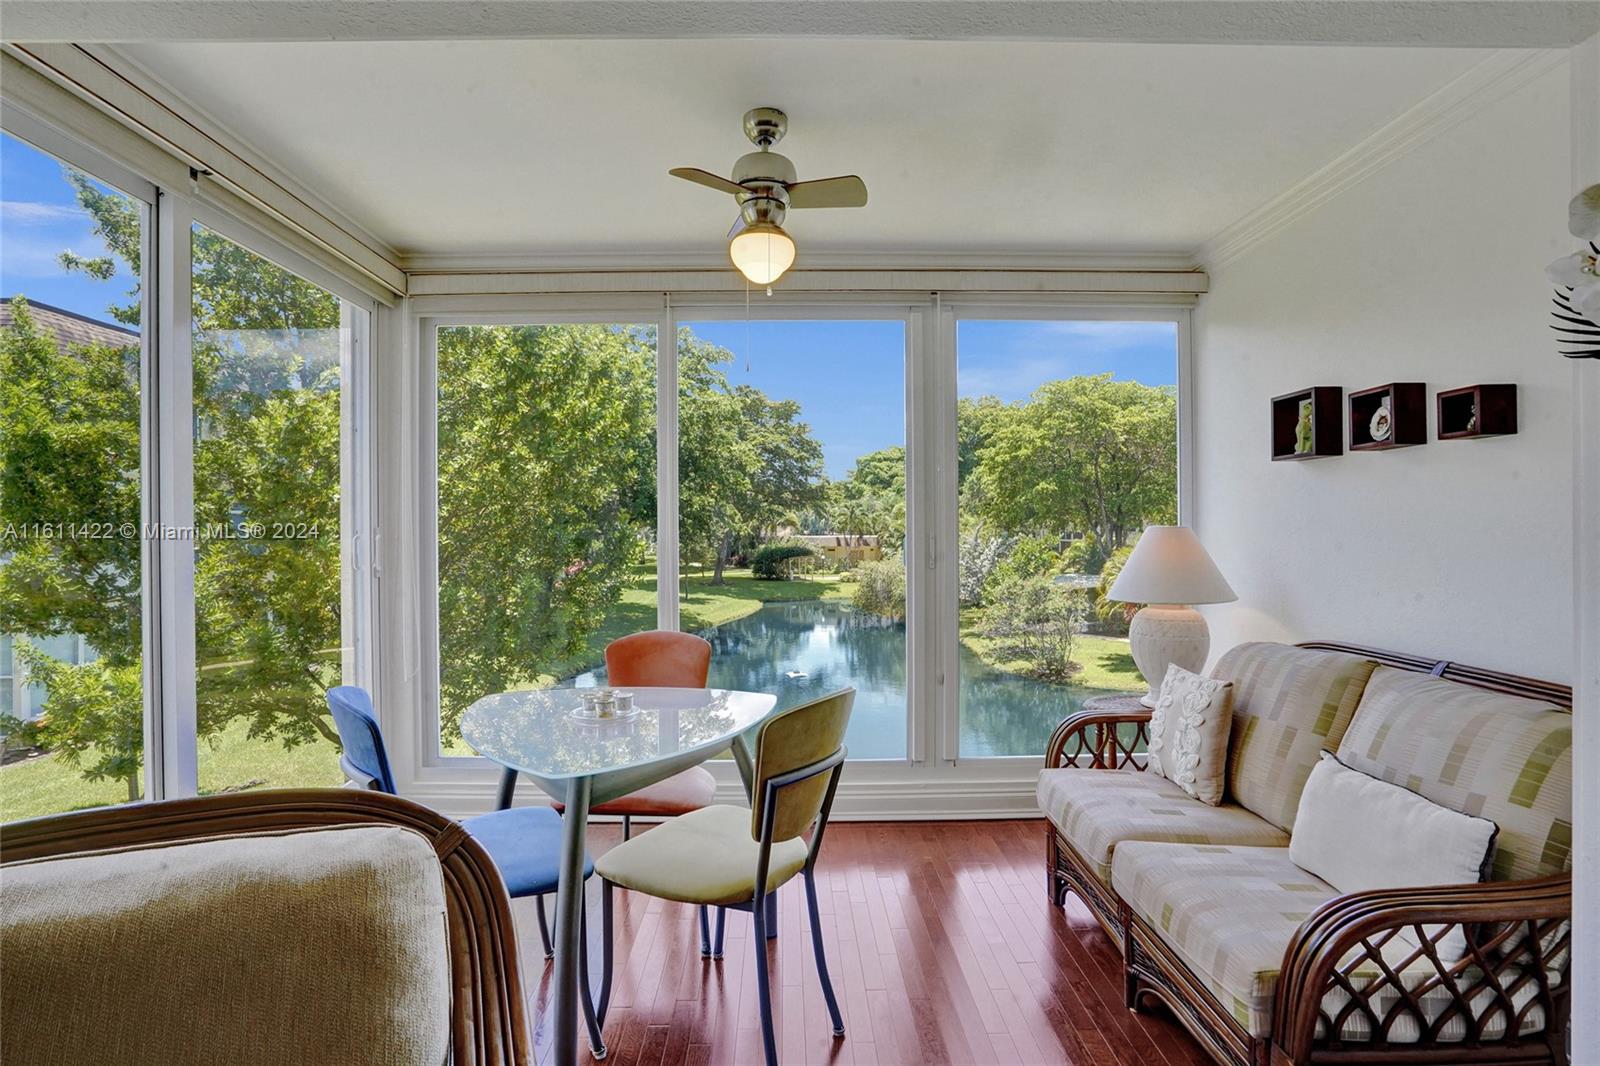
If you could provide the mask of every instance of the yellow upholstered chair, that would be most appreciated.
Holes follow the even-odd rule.
[[[648,833],[622,843],[599,858],[595,868],[603,880],[604,974],[598,1010],[602,1025],[609,1000],[613,947],[613,889],[619,887],[674,901],[748,911],[753,915],[759,998],[766,1062],[771,1066],[777,1062],[767,956],[766,897],[798,873],[804,879],[817,969],[835,1035],[843,1036],[843,1023],[826,966],[813,872],[846,753],[843,743],[855,692],[849,688],[776,715],[759,729],[753,746],[752,809],[715,804],[664,822]],[[718,956],[723,921],[719,913]],[[709,952],[702,927],[703,951]],[[808,843],[804,834],[815,827]]]

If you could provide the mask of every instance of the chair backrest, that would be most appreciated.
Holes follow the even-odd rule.
[[[258,838],[291,842],[323,838],[326,831],[360,827],[398,827],[419,846],[415,853],[434,865],[430,879],[443,887],[444,906],[443,950],[447,950],[450,1042],[450,1062],[475,1066],[526,1066],[533,1055],[513,918],[502,878],[484,847],[450,818],[410,801],[376,792],[321,788],[253,791],[93,809],[0,825],[0,879],[8,880],[16,865],[111,851],[113,859],[133,849],[160,848],[165,856],[178,854],[167,846]],[[87,1003],[81,978],[62,1001],[79,1013],[47,1036],[58,1043],[40,1046],[45,1058],[61,1061],[176,1061],[174,1056],[130,1054],[127,1028],[78,1026],[86,1010],[118,1006],[114,996]],[[322,1001],[305,999],[318,991],[301,989],[297,977],[264,952],[258,969],[277,980],[280,998],[299,996],[293,1009],[327,1017],[338,1007],[383,1013],[388,1001],[355,999],[349,983]],[[79,1056],[59,1043],[63,1035],[88,1043],[107,1033],[120,1037],[116,1054]],[[240,974],[211,973],[217,991],[213,1009],[228,1011],[235,1022],[242,1017],[236,1001],[226,999]],[[104,927],[104,899],[95,899],[98,921],[81,921],[56,929],[81,939]],[[24,1048],[28,1028],[13,1028],[10,1016],[0,1018],[8,1052]],[[359,899],[319,896],[321,927],[326,927],[331,916]],[[371,1057],[373,1046],[346,1055],[283,1057],[278,1061],[360,1061]],[[227,952],[225,948],[192,966],[174,965],[171,972],[186,981]],[[0,1015],[16,1001],[25,1007],[32,1001],[8,986]],[[360,966],[374,964],[360,944],[344,949]],[[201,1044],[190,1061],[214,1061],[212,1044]],[[158,946],[180,952],[191,945],[182,938],[171,938]],[[181,899],[200,900],[201,889],[190,883]],[[409,1062],[419,1054],[415,1046],[393,1052]],[[99,974],[122,972],[105,960],[94,969]],[[256,1032],[251,1050],[260,1052],[267,1038]],[[154,927],[147,911],[138,927],[147,932]],[[409,964],[397,955],[387,961],[391,969]],[[156,991],[144,988],[131,990],[148,999]],[[206,882],[204,893],[217,893],[216,882]],[[273,1033],[274,1042],[295,1034]],[[35,1018],[23,1026],[43,1027]],[[106,943],[108,957],[118,944]],[[115,891],[118,879],[106,882]]]
[[[327,692],[326,698],[344,749],[342,762],[372,780],[376,789],[394,795],[398,792],[391,770],[380,728],[370,696],[364,689],[354,686],[337,686]]]
[[[608,684],[615,686],[703,688],[707,685],[712,646],[701,637],[680,632],[656,630],[634,634],[612,641],[605,650]]]
[[[752,838],[760,840],[769,781],[840,754],[856,691],[845,689],[780,713],[762,726],[755,741],[752,799]],[[779,842],[801,836],[819,817],[830,791],[831,773],[820,773],[782,788],[775,794],[771,840]]]

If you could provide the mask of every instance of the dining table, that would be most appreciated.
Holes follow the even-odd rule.
[[[749,794],[753,764],[750,743],[756,730],[778,710],[774,694],[721,689],[630,688],[632,708],[599,716],[583,700],[584,689],[563,688],[510,691],[483,696],[465,710],[461,726],[463,739],[481,755],[532,780],[551,797],[565,804],[555,920],[553,1059],[564,1066],[577,1061],[579,1020],[579,939],[582,934],[586,825],[590,809],[672,776],[731,749]]]

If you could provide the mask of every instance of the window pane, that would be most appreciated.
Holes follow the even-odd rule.
[[[438,587],[440,746],[446,755],[471,755],[458,732],[461,715],[472,702],[489,693],[591,680],[610,639],[656,626],[655,514],[656,340],[654,328],[623,323],[447,327],[437,330]]]
[[[333,785],[342,780],[324,692],[341,681],[341,383],[351,347],[339,299],[207,228],[193,230],[194,478],[198,768],[202,794],[255,788]]]
[[[0,819],[9,820],[137,799],[142,794],[143,699],[141,629],[140,251],[145,206],[8,135],[0,135],[5,198],[0,221],[0,419],[0,634],[0,731],[5,737],[5,760],[0,769]]]
[[[901,321],[814,321],[691,322],[679,333],[680,627],[705,636],[713,645],[712,686],[777,693],[782,708],[852,685],[857,693],[847,739],[852,758],[905,758],[907,709],[904,540],[906,523],[905,327]]]
[[[1103,597],[1144,525],[1177,521],[1176,325],[1170,322],[966,320],[958,323],[958,375],[960,670],[960,751],[963,756],[1040,756],[1053,726],[1096,694],[1145,689],[1128,651],[1126,608]]]

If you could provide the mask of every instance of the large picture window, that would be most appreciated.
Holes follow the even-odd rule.
[[[460,715],[483,695],[517,688],[594,682],[610,639],[656,626],[656,339],[654,326],[607,323],[442,326],[436,330],[437,418],[439,741],[445,755],[472,755],[459,736]]]
[[[1106,592],[1145,524],[1176,523],[1178,482],[1177,327],[1173,321],[963,319],[957,326],[958,548],[960,752],[962,757],[1039,756],[1054,725],[1093,695],[1145,689],[1127,649],[1128,606],[1107,599]]]
[[[712,686],[775,693],[782,708],[851,686],[857,695],[846,741],[853,759],[904,759],[907,753],[906,504],[906,327],[902,320],[688,320],[678,330],[679,420],[680,626],[713,642]]]
[[[144,675],[142,660],[143,581],[140,534],[142,485],[143,251],[149,205],[5,133],[0,141],[5,198],[0,218],[0,552],[0,731],[5,759],[0,768],[0,819],[9,820],[137,799],[143,795]]]

